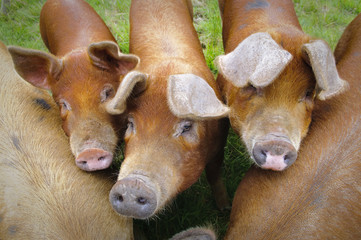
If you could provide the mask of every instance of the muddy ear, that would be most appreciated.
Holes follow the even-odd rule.
[[[104,41],[90,44],[88,48],[88,53],[90,58],[95,66],[105,69],[111,69],[115,68],[122,75],[126,74],[137,66],[140,61],[138,57],[134,55],[130,54],[125,54],[121,53],[117,44],[111,41]]]
[[[29,49],[13,46],[9,46],[8,49],[14,63],[14,66],[18,74],[24,79],[33,85],[37,87],[49,90],[50,88],[50,83],[51,79],[56,79],[60,73],[62,69],[62,61],[55,56],[41,51]]]
[[[177,234],[173,236],[170,240],[216,240],[216,235],[213,230],[206,228],[191,228],[189,229],[184,231]]]
[[[148,77],[147,75],[136,71],[132,71],[125,76],[120,84],[114,97],[106,103],[106,109],[109,114],[111,114],[115,115],[123,113],[126,109],[126,102],[131,93],[136,94],[141,92],[145,90],[146,86],[146,81]]]
[[[226,55],[222,55],[216,58],[215,62],[221,74],[236,87],[243,87],[249,84],[253,85],[255,87],[264,87],[270,84],[275,79],[276,79],[286,66],[291,60],[292,56],[289,52],[281,48],[272,38],[268,33],[260,32],[262,33],[256,33],[251,35],[244,40],[231,52]]]
[[[168,102],[170,108],[173,114],[181,118],[203,119],[208,118],[219,118],[227,116],[229,111],[228,107],[223,104],[217,97],[214,91],[205,80],[193,74],[179,74],[177,75],[171,75],[168,80],[167,94]]]
[[[310,64],[314,72],[317,84],[318,98],[322,100],[325,100],[331,97],[344,91],[348,87],[348,83],[340,78],[338,74],[333,53],[327,43],[322,40],[315,40],[302,46],[302,55],[306,62]]]

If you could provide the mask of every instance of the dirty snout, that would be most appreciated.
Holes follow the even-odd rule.
[[[112,206],[114,210],[118,213],[122,215],[139,219],[145,219],[151,217],[155,212],[157,208],[158,202],[157,198],[156,189],[148,177],[141,175],[130,175],[118,181],[113,187],[110,192],[109,199]]]
[[[113,159],[113,153],[115,149],[117,142],[117,138],[116,134],[114,130],[110,124],[103,123],[97,120],[89,120],[82,123],[71,133],[70,138],[70,143],[72,151],[75,157],[76,157],[75,162],[78,167],[83,170],[88,171],[93,171],[100,170],[108,168],[111,164]]]
[[[297,151],[288,138],[284,136],[280,137],[273,134],[269,134],[265,140],[257,141],[254,145],[252,152],[252,156],[254,160],[257,165],[264,169],[268,169],[278,171],[284,170],[294,163],[297,157]]]

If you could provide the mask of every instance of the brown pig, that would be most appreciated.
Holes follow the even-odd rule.
[[[349,83],[350,89],[345,93],[335,97],[329,101],[317,103],[315,107],[315,112],[309,132],[300,148],[299,155],[294,167],[284,172],[279,173],[264,171],[254,168],[247,172],[237,190],[233,203],[230,221],[225,240],[248,239],[270,239],[274,240],[285,239],[361,239],[361,104],[360,100],[361,92],[361,14],[346,28],[335,50],[335,55],[338,71],[341,77]]]
[[[125,158],[120,170],[117,182],[110,192],[110,202],[118,213],[136,218],[145,219],[155,215],[178,194],[192,185],[199,177],[207,163],[206,172],[208,180],[216,197],[217,204],[221,209],[227,205],[227,196],[225,188],[221,180],[220,169],[223,159],[223,150],[228,128],[225,117],[228,113],[228,108],[220,100],[220,94],[211,72],[206,64],[202,49],[192,22],[192,6],[190,1],[137,0],[131,2],[130,17],[130,52],[140,57],[141,61],[138,71],[127,75],[127,88],[120,86],[115,96],[108,104],[108,111],[114,113],[120,113],[127,107],[128,127],[125,134]],[[132,93],[130,99],[125,97]]]
[[[332,52],[325,41],[313,39],[303,32],[299,23],[291,0],[276,0],[272,1],[262,0],[219,0],[223,21],[223,42],[226,55],[219,56],[216,61],[220,73],[217,81],[230,109],[229,117],[232,127],[242,138],[251,157],[257,165],[264,169],[270,169],[280,171],[290,166],[296,159],[301,140],[306,136],[310,122],[315,98],[326,100],[343,91],[347,86],[346,82],[339,78]]]
[[[120,53],[119,48],[113,36],[103,21],[89,4],[82,0],[67,1],[63,0],[48,0],[42,8],[40,18],[40,27],[42,39],[52,54],[36,50],[25,49],[17,47],[9,47],[17,72],[27,81],[40,88],[51,90],[54,98],[60,108],[60,113],[63,120],[63,129],[70,138],[70,145],[73,153],[76,158],[76,165],[85,171],[93,171],[107,168],[112,162],[114,151],[118,140],[119,122],[105,111],[105,105],[114,95],[122,77],[138,64],[139,58],[133,55]]]
[[[61,128],[61,122],[55,102],[46,91],[37,89],[20,78],[15,71],[11,57],[4,44],[0,43],[0,163],[0,239],[117,239],[128,240],[133,239],[133,228],[132,219],[123,217],[115,213],[109,204],[108,197],[113,181],[102,173],[87,173],[73,166],[72,157],[67,138]]]

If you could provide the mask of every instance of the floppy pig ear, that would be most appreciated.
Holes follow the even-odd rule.
[[[318,99],[325,100],[331,97],[344,91],[348,87],[348,83],[340,78],[338,74],[333,54],[327,43],[322,40],[316,40],[302,46],[302,55],[306,62],[310,64],[314,72],[316,80],[318,91]]]
[[[170,239],[168,240],[216,240],[216,236],[213,230],[206,228],[196,227],[198,228],[191,228],[187,230],[181,232],[175,235]]]
[[[111,41],[101,41],[103,42],[94,43],[90,44],[88,48],[88,53],[94,65],[104,69],[116,68],[122,76],[126,74],[137,66],[140,61],[138,57],[134,55],[130,54],[125,54],[121,53],[117,44]]]
[[[248,37],[239,44],[236,49],[226,55],[222,55],[216,58],[215,62],[221,74],[236,87],[244,87],[250,83],[255,87],[264,87],[270,84],[283,70],[292,59],[292,55],[287,51],[281,48],[272,38],[268,33],[261,32],[253,34]]]
[[[14,66],[18,74],[24,79],[33,85],[37,87],[49,90],[50,88],[50,82],[49,76],[51,76],[55,79],[62,69],[62,61],[53,55],[41,51],[29,49],[13,46],[9,46],[8,49],[14,62]]]
[[[208,118],[219,118],[227,116],[229,111],[228,107],[223,104],[217,97],[214,91],[205,80],[193,74],[180,74],[176,75],[171,75],[168,80],[168,85],[167,89],[168,93],[168,104],[173,114],[181,118],[203,119]]]
[[[146,80],[148,77],[147,75],[136,71],[132,71],[125,76],[120,84],[114,97],[106,103],[106,109],[109,114],[113,114],[114,115],[123,113],[126,109],[126,103],[127,99],[131,93],[140,93],[140,92],[145,90],[146,86]]]

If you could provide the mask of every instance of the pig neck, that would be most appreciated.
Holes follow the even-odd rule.
[[[208,70],[196,31],[194,29],[191,16],[186,1],[153,1],[139,0],[132,2],[130,13],[130,52],[139,56],[141,60],[141,69],[151,75],[163,66],[171,64],[182,65],[183,69],[180,66],[169,74],[192,73],[204,78],[215,90],[216,86],[211,72]]]
[[[45,3],[44,7],[42,9],[40,17],[40,28],[42,37],[45,44],[51,53],[57,56],[61,57],[75,49],[80,49],[84,51],[91,43],[103,41],[111,41],[115,42],[115,39],[103,21],[87,2],[81,1],[63,1],[53,0]]]

